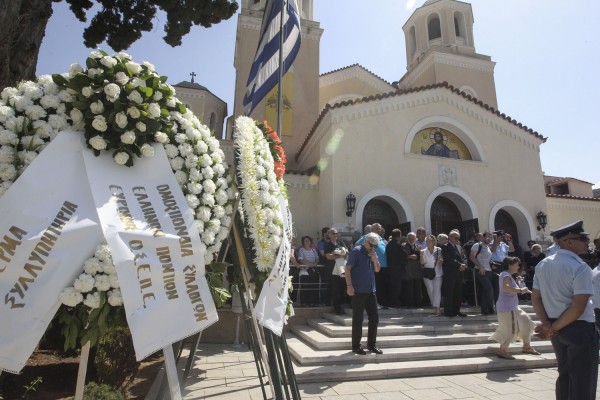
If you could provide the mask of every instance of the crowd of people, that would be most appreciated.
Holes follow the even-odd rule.
[[[551,232],[554,243],[543,252],[541,245],[532,240],[527,243],[529,250],[523,252],[508,233],[501,231],[477,233],[463,245],[460,241],[460,232],[455,229],[446,234],[428,235],[423,227],[404,236],[397,228],[387,238],[381,224],[366,225],[364,235],[344,244],[335,228],[323,228],[322,237],[315,245],[309,236],[302,237],[302,246],[296,250],[294,262],[299,266],[296,281],[303,305],[332,305],[336,314],[342,314],[345,306],[352,307],[352,351],[362,356],[368,352],[383,354],[376,344],[379,309],[432,307],[434,315],[466,317],[460,308],[466,304],[479,304],[481,315],[497,314],[498,327],[491,337],[499,343],[498,358],[514,359],[507,347],[519,338],[524,354],[540,355],[531,345],[532,334],[551,340],[558,362],[557,399],[595,399],[598,364],[600,317],[600,237],[594,240],[594,248],[590,247],[589,234],[584,231],[582,220]],[[530,300],[541,323],[537,327],[528,314],[519,308],[519,299]],[[369,319],[366,349],[361,346],[363,315],[365,310]]]

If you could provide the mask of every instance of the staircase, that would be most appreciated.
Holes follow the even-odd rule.
[[[474,373],[502,370],[553,367],[557,364],[550,341],[533,338],[532,346],[542,354],[538,356],[521,354],[521,342],[513,343],[508,350],[517,358],[510,360],[498,358],[495,354],[498,344],[488,338],[497,327],[496,315],[481,316],[478,308],[462,308],[467,317],[455,317],[433,316],[431,309],[399,309],[379,310],[379,323],[377,345],[383,350],[383,354],[356,355],[351,350],[351,310],[347,309],[343,316],[325,312],[321,318],[308,319],[307,324],[293,326],[287,340],[298,382],[350,381],[357,379],[376,379]],[[535,315],[530,305],[521,305],[522,309],[535,319]],[[363,325],[363,346],[365,346],[367,333],[367,316]]]

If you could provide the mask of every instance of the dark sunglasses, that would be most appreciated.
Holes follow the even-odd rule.
[[[589,243],[590,242],[590,238],[588,236],[582,235],[581,236],[571,237],[570,237],[566,239],[573,240],[577,240],[585,243]]]

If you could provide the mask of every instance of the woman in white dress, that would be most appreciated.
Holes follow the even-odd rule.
[[[442,263],[443,261],[440,248],[436,246],[437,242],[435,236],[431,235],[426,237],[426,248],[421,250],[420,261],[424,269],[433,269],[435,273],[434,279],[429,279],[425,276],[429,275],[425,270],[423,280],[426,287],[431,304],[435,311],[435,315],[440,315],[441,290],[443,273],[442,270]]]

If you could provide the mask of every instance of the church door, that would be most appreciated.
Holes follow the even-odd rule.
[[[386,237],[390,235],[392,230],[400,226],[397,214],[387,202],[377,199],[372,199],[367,204],[363,212],[363,227],[370,224],[379,223],[385,230],[385,235]],[[404,230],[402,234],[405,234]]]
[[[506,233],[509,233],[512,237],[514,243],[519,243],[518,230],[515,222],[512,216],[506,211],[501,209],[497,213],[494,219],[495,230],[502,230]]]
[[[462,226],[462,220],[460,212],[454,203],[445,197],[439,196],[433,201],[431,208],[431,233],[436,236],[441,233],[447,234],[454,229],[460,229]]]

